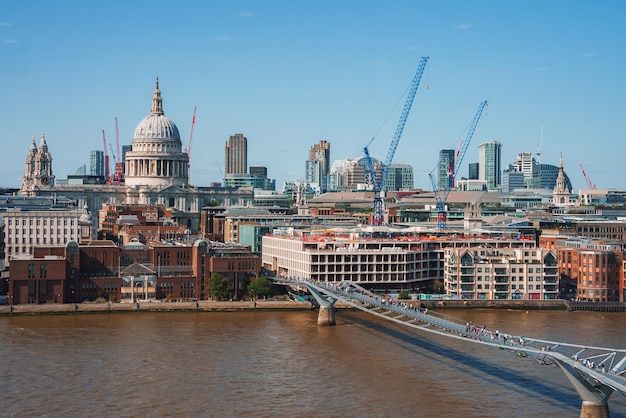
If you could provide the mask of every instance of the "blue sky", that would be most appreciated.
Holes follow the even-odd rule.
[[[502,162],[512,162],[518,152],[537,152],[543,127],[541,162],[558,165],[560,153],[575,189],[587,188],[579,166],[580,162],[598,188],[626,188],[626,166],[622,161],[625,144],[626,58],[626,3],[617,1],[583,2],[567,1],[272,1],[57,1],[5,0],[0,3],[0,143],[0,186],[19,187],[31,138],[45,132],[57,178],[64,178],[89,161],[89,150],[102,148],[102,128],[115,149],[115,116],[119,121],[120,144],[130,144],[136,124],[149,113],[155,78],[159,77],[165,114],[178,125],[185,148],[189,141],[193,108],[197,106],[191,161],[191,183],[201,185],[220,180],[224,162],[224,143],[231,134],[242,133],[248,138],[248,165],[265,165],[280,189],[283,181],[301,179],[310,147],[322,139],[331,142],[331,160],[360,157],[364,146],[375,136],[369,150],[373,157],[384,160],[401,112],[404,93],[423,55],[430,57],[393,162],[412,164],[416,187],[430,189],[428,174],[436,165],[439,149],[457,148],[481,100],[490,101],[467,151],[460,175],[467,175],[467,163],[478,161],[477,145],[493,139],[503,143]]]

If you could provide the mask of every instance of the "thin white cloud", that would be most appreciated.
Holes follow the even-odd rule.
[[[18,41],[14,40],[6,39],[8,40],[4,40],[4,43],[9,44],[18,44]]]
[[[542,67],[537,67],[536,70],[539,71],[544,72],[542,71],[547,71],[551,68],[550,67],[544,66]]]
[[[585,53],[581,55],[584,57],[590,57],[597,56],[598,54],[594,52],[588,52],[590,53]]]
[[[255,14],[252,12],[242,12],[238,15],[241,17],[253,17]]]
[[[228,36],[219,36],[215,39],[218,41],[229,41],[231,38]]]
[[[468,24],[459,24],[455,26],[454,25],[454,29],[461,30],[471,29],[470,28],[474,25]]]
[[[0,26],[9,27],[14,25],[10,22],[0,22]]]

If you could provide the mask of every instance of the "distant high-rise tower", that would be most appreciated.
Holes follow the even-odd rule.
[[[104,151],[100,150],[92,150],[90,153],[90,175],[95,176],[105,176],[104,159]]]
[[[247,164],[247,138],[240,134],[231,135],[225,146],[225,176],[232,174],[247,174],[248,167]]]
[[[309,153],[309,158],[305,163],[305,182],[320,194],[328,191],[328,179],[330,171],[330,142],[323,140],[312,146]]]
[[[449,190],[453,185],[453,176],[451,175],[453,171],[455,163],[455,151],[451,149],[440,150],[439,157],[438,166],[438,170],[437,185],[439,190]]]
[[[483,180],[486,181],[488,191],[489,190],[496,190],[501,184],[501,150],[502,144],[497,141],[489,141],[479,145],[479,180]]]
[[[468,179],[471,180],[478,180],[479,178],[479,163],[470,163],[468,166]]]
[[[411,165],[399,163],[392,163],[388,169],[384,188],[385,191],[397,191],[401,190],[412,189],[414,186],[413,167]]]
[[[521,173],[524,173],[524,187],[533,187],[533,174],[538,171],[535,168],[535,160],[531,152],[520,152],[517,156],[515,160],[515,169]]]

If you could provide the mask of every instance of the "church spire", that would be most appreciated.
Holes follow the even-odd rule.
[[[559,205],[570,205],[570,190],[567,185],[564,172],[562,152],[560,156],[560,161],[558,173],[555,186],[553,190],[553,203]]]
[[[164,115],[162,103],[161,93],[159,87],[159,81],[157,76],[156,81],[156,85],[153,96],[152,102],[152,106],[151,115]]]
[[[45,140],[45,133],[42,132],[42,135],[39,147],[39,151],[42,152],[47,152],[47,144]],[[34,138],[33,139],[34,141]]]

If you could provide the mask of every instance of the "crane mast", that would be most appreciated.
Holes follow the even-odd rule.
[[[591,180],[591,179],[587,174],[584,169],[582,163],[579,163],[581,170],[586,182],[588,189],[596,189],[597,187]]]
[[[187,149],[186,148],[185,153],[187,153],[188,157],[188,178],[190,178],[190,170],[191,152],[194,129],[196,117],[196,112],[197,106],[194,106],[194,108],[191,127],[190,133],[190,137]]]
[[[106,139],[105,132],[106,131],[102,130],[103,145],[104,151],[104,156],[105,176],[105,180],[109,186],[112,182],[112,179],[110,178],[109,159],[109,155],[108,155]]]
[[[382,188],[384,187],[389,166],[392,162],[411,108],[424,70],[429,57],[422,57],[412,81],[401,115],[388,151],[386,158],[378,175],[375,172],[367,145],[364,149],[367,166],[371,178],[373,183],[374,201],[374,213],[372,223],[374,225],[382,225],[383,221],[383,217],[384,203],[381,194]]]
[[[479,120],[488,101],[481,102],[471,123],[466,137],[463,143],[458,157],[455,162],[451,175],[453,176],[452,180],[452,184],[464,158],[464,156],[473,136]],[[447,216],[445,207],[447,199],[451,189],[448,187],[445,191],[441,192],[438,187],[431,173],[429,175],[436,202],[438,215],[438,229],[442,230],[447,228]]]
[[[118,121],[116,116],[115,119],[116,143],[116,154],[114,154],[115,164],[115,175],[118,186],[121,182],[123,175],[122,159],[120,153],[120,143],[119,138]]]

